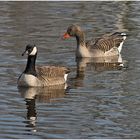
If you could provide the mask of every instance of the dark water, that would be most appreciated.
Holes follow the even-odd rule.
[[[140,138],[140,65],[140,2],[133,1],[123,2],[95,2],[74,2],[0,2],[0,138],[65,138]],[[89,60],[75,60],[75,48],[76,44],[75,39],[70,39],[66,41],[61,40],[61,36],[66,30],[68,26],[73,23],[79,24],[84,29],[87,39],[99,36],[102,34],[117,31],[126,31],[129,35],[123,47],[122,54],[122,58],[124,62],[128,62],[126,68],[122,68],[115,66],[112,64],[94,63]],[[17,78],[24,68],[26,63],[26,57],[21,56],[26,44],[32,42],[36,44],[39,49],[37,63],[41,65],[61,65],[69,67],[73,70],[69,76],[69,89],[65,91],[59,87],[46,89],[37,89],[33,88],[29,89],[18,89],[16,83]]]

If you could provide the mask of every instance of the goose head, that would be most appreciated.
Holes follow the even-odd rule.
[[[37,47],[33,44],[28,44],[26,47],[25,51],[22,53],[22,57],[23,56],[26,54],[29,56],[35,56],[37,53]]]
[[[82,33],[83,35],[83,32],[80,27],[81,26],[76,25],[72,24],[74,25],[70,25],[67,30],[67,31],[63,36],[62,38],[65,39],[72,37],[79,37]]]

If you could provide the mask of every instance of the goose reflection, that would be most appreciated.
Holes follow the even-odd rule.
[[[123,60],[121,56],[121,55],[117,56],[109,57],[104,58],[106,57],[92,58],[76,58],[77,69],[76,70],[76,76],[73,78],[71,78],[72,84],[73,85],[76,87],[83,87],[83,83],[87,68],[88,69],[90,69],[90,71],[99,72],[97,73],[101,72],[106,71],[121,70],[125,68],[127,68],[127,61]]]
[[[125,67],[126,63],[126,61],[123,61],[121,55],[118,56],[110,57],[103,58],[105,57],[93,58],[79,58],[81,59],[77,58],[76,60],[77,66],[77,72],[85,71],[86,67],[88,67],[88,65],[89,65],[93,67],[95,71],[103,71],[107,70],[120,69],[124,67]]]
[[[56,102],[59,100],[56,99],[61,98],[63,98],[66,94],[67,90],[68,92],[68,86],[66,89],[66,85],[61,85],[57,86],[53,86],[42,88],[24,88],[22,87],[18,88],[19,92],[24,99],[25,99],[27,110],[27,115],[26,115],[27,117],[25,123],[27,123],[26,127],[28,127],[32,128],[32,131],[35,132],[37,131],[36,127],[37,119],[37,115],[36,102],[43,103],[49,103]],[[61,101],[60,99],[59,102],[60,101]]]
[[[36,132],[36,123],[37,115],[35,105],[35,98],[33,99],[25,99],[27,108],[27,120],[29,120],[25,123],[27,123],[26,127],[32,128],[32,131],[35,132]]]

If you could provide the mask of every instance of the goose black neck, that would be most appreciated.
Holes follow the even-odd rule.
[[[35,64],[36,60],[37,54],[35,55],[29,55],[27,61],[27,63],[24,73],[28,74],[32,74],[32,75],[36,76]]]
[[[77,47],[81,46],[85,46],[85,36],[83,32],[79,32],[76,34],[77,46]]]

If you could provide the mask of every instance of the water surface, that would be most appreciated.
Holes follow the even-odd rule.
[[[140,138],[140,93],[140,56],[139,58],[140,50],[139,43],[140,45],[140,9],[139,11],[140,2],[129,1],[127,2],[119,2],[115,1],[109,2],[71,2],[5,2],[0,1],[0,6],[0,89],[0,138],[15,138],[19,139],[24,138],[66,138]],[[60,39],[61,37],[69,25],[74,23],[79,24],[85,32],[87,40],[102,35],[102,34],[117,31],[124,31],[129,34],[122,51],[122,58],[123,62],[127,62],[127,66],[125,68],[121,68],[116,65],[111,64],[95,63],[88,60],[75,60],[75,48],[76,44],[75,39],[70,39],[66,41]],[[69,87],[66,91],[57,88],[41,89],[18,89],[16,83],[18,77],[25,67],[26,61],[26,57],[22,57],[21,54],[28,43],[35,43],[39,50],[37,60],[37,64],[42,65],[60,65],[70,67],[72,71],[69,77]]]

